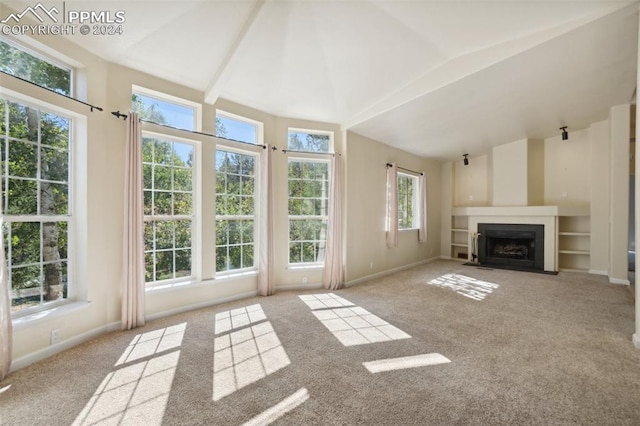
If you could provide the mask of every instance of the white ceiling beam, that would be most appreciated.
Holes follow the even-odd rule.
[[[229,76],[232,71],[240,50],[247,41],[249,33],[267,0],[257,0],[250,13],[222,62],[220,64],[213,78],[205,91],[205,97],[204,101],[209,104],[214,104],[219,97]]]

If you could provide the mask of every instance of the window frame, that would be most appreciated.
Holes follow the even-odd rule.
[[[418,198],[419,176],[414,173],[404,172],[398,171],[397,176],[397,188],[398,198],[397,203],[398,213],[398,231],[405,231],[418,230],[419,227]],[[410,202],[411,204],[411,226],[407,227],[403,227],[401,221],[401,212],[402,204],[399,197],[400,193],[400,179],[408,179],[412,187],[412,194]]]
[[[79,64],[73,65],[70,63],[73,61],[64,61],[57,58],[53,55],[41,52],[39,50],[20,42],[16,41],[12,38],[5,37],[0,35],[0,42],[3,42],[23,52],[58,68],[69,72],[69,93],[62,95],[74,98],[76,90],[76,68]],[[31,83],[44,89],[53,91],[57,93],[54,89],[42,86],[40,84],[27,80]],[[22,78],[22,77],[9,74],[17,78]]]
[[[221,116],[221,117],[253,126],[255,127],[256,131],[256,142],[254,143],[235,139],[224,136],[220,136],[216,135],[216,137],[249,144],[256,145],[264,145],[264,123],[260,121],[256,120],[226,111],[220,109],[216,109],[216,119]]]
[[[53,104],[4,88],[0,86],[0,99],[38,110],[40,114],[43,112],[67,119],[69,123],[67,147],[67,214],[45,215],[39,213],[32,215],[9,215],[4,213],[4,197],[0,197],[3,210],[3,223],[41,223],[66,223],[67,231],[67,256],[66,260],[67,274],[67,297],[52,301],[41,301],[39,304],[11,312],[11,318],[16,319],[27,318],[32,315],[44,312],[80,301],[86,294],[86,288],[79,284],[79,273],[76,259],[80,242],[78,230],[78,201],[75,194],[83,191],[77,191],[80,177],[79,167],[77,158],[83,157],[77,140],[82,140],[82,133],[80,129],[86,126],[86,117]],[[8,273],[11,277],[11,263],[10,257],[6,258]],[[44,265],[50,263],[41,261],[27,264],[21,266],[36,265]],[[41,158],[38,154],[37,176],[40,176]],[[4,189],[4,180],[10,177],[4,175],[4,167],[9,167],[3,163],[2,184]],[[2,245],[6,242],[4,229],[2,232]],[[44,241],[40,240],[40,259],[42,259],[42,245]],[[36,146],[41,146],[39,130],[38,142]],[[41,181],[41,177],[36,177],[36,181]],[[11,253],[10,245],[6,252]],[[9,137],[7,133],[0,138]],[[12,286],[9,281],[10,292]]]
[[[288,155],[287,162],[287,220],[288,224],[287,231],[287,268],[290,269],[316,268],[324,266],[324,260],[313,262],[291,262],[290,253],[291,241],[291,226],[292,220],[320,220],[328,224],[329,218],[329,201],[330,203],[329,191],[331,176],[331,162],[324,153],[310,153],[298,151],[291,151],[291,155]],[[289,214],[289,201],[291,198],[289,194],[289,185],[290,181],[289,172],[289,164],[292,162],[303,162],[322,163],[327,165],[327,177],[326,186],[327,196],[326,198],[327,202],[326,215],[293,215]],[[324,241],[326,251],[326,235]],[[313,240],[316,241],[323,241],[321,240]]]
[[[257,151],[245,150],[227,145],[217,144],[215,150],[213,171],[214,177],[213,193],[214,203],[217,196],[217,168],[215,163],[217,160],[217,152],[222,151],[253,157],[255,161],[254,176],[254,211],[253,216],[243,215],[226,215],[220,220],[249,220],[253,220],[253,254],[254,264],[250,267],[220,271],[217,270],[217,262],[214,267],[214,277],[218,279],[226,277],[254,272],[258,270],[258,259],[260,247],[259,230],[260,217],[259,206],[261,186],[260,175],[260,155]],[[213,247],[216,258],[217,256],[217,221],[219,217],[216,204],[214,211],[214,236]]]
[[[158,139],[165,142],[187,144],[192,146],[193,152],[191,171],[192,196],[191,215],[155,215],[143,214],[143,227],[149,222],[160,221],[167,222],[172,221],[191,220],[191,226],[190,240],[191,246],[191,270],[188,276],[175,277],[167,279],[145,282],[145,289],[150,290],[180,283],[183,284],[193,282],[197,279],[197,275],[199,260],[199,251],[196,232],[199,226],[198,219],[200,196],[198,177],[199,173],[198,167],[199,161],[198,157],[200,154],[198,141],[158,132],[142,130],[142,135],[141,142],[146,138]],[[148,250],[143,246],[143,255],[146,258]],[[174,247],[170,250],[174,251],[178,249],[175,245],[175,234],[173,239]],[[143,177],[143,197],[146,190]],[[143,161],[141,167],[148,163]],[[155,192],[154,187],[148,189]],[[157,251],[154,246],[153,252]],[[146,262],[145,264],[145,274],[146,272]]]
[[[133,95],[138,94],[146,97],[150,97],[165,102],[173,104],[177,106],[188,108],[194,110],[194,129],[185,129],[175,128],[184,131],[191,131],[202,132],[202,104],[178,97],[169,94],[144,87],[133,84],[131,94]],[[174,126],[168,125],[172,127]]]
[[[318,130],[308,129],[292,127],[288,127],[287,132],[287,146],[286,150],[292,152],[296,153],[323,154],[329,154],[333,152],[334,148],[334,131]],[[329,136],[329,143],[326,151],[308,151],[292,149],[289,146],[289,138],[291,133],[304,133],[314,135]]]

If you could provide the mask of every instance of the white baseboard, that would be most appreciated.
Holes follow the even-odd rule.
[[[346,287],[350,287],[354,285],[374,279],[383,277],[389,275],[418,266],[425,264],[431,263],[442,258],[441,256],[431,258],[395,268],[388,270],[369,275],[346,282],[344,286]]]
[[[120,330],[121,324],[119,321],[105,325],[75,336],[61,342],[41,349],[14,360],[12,362],[10,370],[12,372],[28,366],[34,363],[50,357],[58,353],[111,331]]]
[[[590,269],[588,272],[589,274],[600,275],[608,276],[609,272],[605,270],[600,270]]]
[[[634,346],[638,349],[640,349],[640,335],[639,337],[637,333],[634,333],[632,337],[632,339]]]
[[[194,310],[208,307],[224,303],[253,297],[258,295],[258,290],[244,293],[223,298],[215,299],[190,305],[180,307],[144,316],[146,321],[150,321],[161,318]]]
[[[305,285],[299,284],[291,285],[277,286],[276,288],[276,292],[281,291],[289,291],[312,290],[319,289],[323,288],[321,283],[312,283],[310,284],[303,284]]]
[[[627,279],[622,279],[609,277],[609,283],[628,286],[630,285],[630,281]]]

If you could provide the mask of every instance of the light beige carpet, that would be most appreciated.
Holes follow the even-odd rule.
[[[11,386],[0,395],[0,425],[43,425],[92,424],[240,425],[260,415],[281,425],[336,424],[406,425],[495,424],[548,424],[640,425],[640,353],[630,341],[634,328],[633,298],[626,287],[608,284],[605,278],[581,273],[561,273],[557,276],[477,268],[450,261],[440,261],[332,293],[352,303],[348,330],[344,327],[347,311],[329,307],[313,309],[298,295],[324,294],[328,291],[282,292],[267,298],[258,297],[203,309],[151,322],[142,328],[105,335],[9,375],[0,386]],[[421,354],[440,354],[452,362],[371,374],[362,363]]]

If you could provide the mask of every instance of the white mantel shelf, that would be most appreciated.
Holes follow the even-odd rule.
[[[564,206],[489,206],[485,207],[454,207],[451,215],[458,216],[539,216],[590,216],[590,208],[587,206],[570,207]]]

